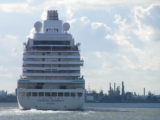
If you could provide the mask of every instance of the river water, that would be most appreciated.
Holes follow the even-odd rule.
[[[19,110],[18,107],[17,103],[0,103],[0,120],[160,120],[160,103],[85,103],[85,107],[84,111],[64,111],[40,110]]]

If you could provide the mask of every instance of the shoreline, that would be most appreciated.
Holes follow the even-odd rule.
[[[86,103],[160,103],[160,102],[83,102]],[[19,103],[16,101],[0,101],[0,103]]]

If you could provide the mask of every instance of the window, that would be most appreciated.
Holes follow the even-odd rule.
[[[50,92],[46,92],[45,95],[46,96],[50,96]]]
[[[58,95],[59,97],[63,97],[63,93],[58,93]]]
[[[60,89],[67,89],[67,87],[65,86],[60,86]]]
[[[25,92],[20,92],[20,94],[19,92],[20,96],[25,96]]]
[[[44,85],[44,83],[37,83],[37,85]]]
[[[37,96],[37,92],[32,92],[32,96]]]
[[[51,96],[55,96],[53,97],[57,96],[57,93],[55,92],[53,92],[52,91]]]
[[[57,62],[57,59],[52,59],[52,62]]]
[[[39,92],[39,96],[44,96],[44,93],[43,92]]]
[[[36,45],[70,45],[70,41],[33,41],[33,44]]]
[[[26,96],[31,96],[31,92],[26,92]]]
[[[42,86],[35,86],[36,89],[42,89]]]
[[[57,69],[52,69],[52,71],[57,71]]]
[[[77,93],[77,95],[78,97],[82,97],[82,93]]]
[[[76,94],[75,93],[71,93],[71,97],[75,97]]]
[[[66,93],[68,92],[64,93],[64,96],[67,96],[65,97],[70,96],[70,93]]]

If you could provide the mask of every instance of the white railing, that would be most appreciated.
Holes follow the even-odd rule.
[[[70,84],[60,83],[45,84],[44,82],[44,85],[39,85],[42,86],[42,89],[61,89],[61,86],[65,86],[66,89],[78,89],[76,88],[80,89],[84,89],[84,84],[79,83],[81,84],[78,83],[77,85],[77,83],[73,84],[74,83]],[[35,83],[32,84],[28,83],[30,84],[24,83],[25,84],[21,83],[18,83],[18,88],[34,89],[38,89],[36,88],[37,84]]]
[[[22,73],[23,76],[80,76],[80,73],[42,73],[44,74],[40,73]]]
[[[50,54],[46,53],[43,55],[43,53],[23,53],[24,56],[30,55],[41,56],[80,56],[79,52],[78,54],[76,53],[65,53],[67,54],[63,53],[60,54],[56,53],[48,53]]]
[[[77,49],[59,49],[55,50],[47,49],[24,49],[24,53],[29,52],[34,52],[38,51],[39,52],[40,51],[47,52],[51,51],[49,52],[56,51],[77,51],[81,52]]]

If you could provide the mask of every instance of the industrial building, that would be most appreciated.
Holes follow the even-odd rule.
[[[125,86],[123,81],[122,80],[121,88],[120,90],[120,86],[117,86],[116,88],[116,83],[114,83],[114,87],[113,88],[110,82],[109,85],[108,95],[103,93],[103,92],[102,88],[98,94],[95,90],[90,90],[90,85],[88,88],[88,92],[86,89],[86,93],[85,98],[86,102],[160,102],[160,96],[157,96],[153,95],[150,91],[147,96],[146,94],[145,96],[145,87],[143,90],[143,95],[137,95],[136,92],[125,92]]]

